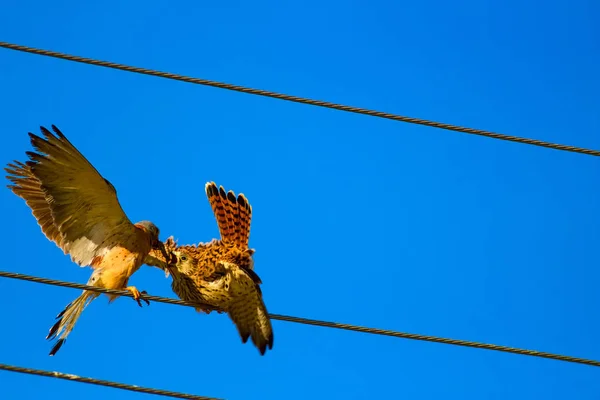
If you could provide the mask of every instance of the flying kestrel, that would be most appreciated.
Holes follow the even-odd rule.
[[[25,163],[15,161],[5,169],[10,175],[6,177],[13,183],[9,188],[27,203],[46,237],[71,256],[72,261],[83,267],[91,265],[93,272],[87,284],[101,288],[130,291],[139,305],[141,299],[149,303],[134,286],[127,286],[130,276],[138,270],[151,249],[156,249],[165,254],[164,244],[159,241],[159,230],[152,222],[144,221],[133,224],[127,217],[118,200],[115,188],[89,162],[71,143],[58,128],[53,125],[54,134],[41,126],[41,131],[45,139],[29,132],[32,145],[38,152],[26,152],[30,160]],[[58,321],[51,327],[47,340],[58,339],[50,352],[51,357],[60,349],[85,307],[101,293],[84,290],[81,295],[68,305],[57,317]],[[110,303],[119,295],[108,294]]]
[[[230,190],[227,194],[222,187],[218,188],[214,182],[206,183],[205,189],[208,199],[216,218],[221,238],[205,244],[177,246],[171,236],[165,243],[166,250],[172,254],[168,263],[161,262],[161,255],[153,250],[144,263],[165,269],[167,275],[172,275],[172,290],[183,300],[205,304],[211,307],[199,307],[195,310],[210,313],[212,307],[227,312],[237,328],[244,344],[250,337],[262,356],[267,348],[272,349],[273,343],[273,333],[270,319],[262,297],[260,286],[261,280],[253,269],[253,249],[248,248],[252,208],[243,193],[237,196]]]

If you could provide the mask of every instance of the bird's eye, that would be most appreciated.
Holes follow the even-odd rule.
[[[183,255],[181,257],[180,255],[180,260],[183,261],[187,261],[187,256]]]

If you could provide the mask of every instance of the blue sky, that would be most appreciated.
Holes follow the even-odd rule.
[[[55,123],[118,190],[120,201],[132,220],[150,219],[160,227],[163,240],[173,234],[182,243],[209,241],[218,232],[203,190],[206,180],[246,194],[255,209],[250,240],[269,312],[508,345],[599,359],[597,248],[600,237],[600,163],[593,157],[506,142],[144,76],[0,49],[0,105],[3,127],[0,161],[20,160],[30,148],[27,133]],[[375,1],[233,2],[163,1],[48,2],[8,0],[0,14],[0,40],[167,71],[600,150],[600,28],[596,22],[600,7],[596,1],[433,1],[407,2]],[[44,338],[56,315],[79,291],[0,278],[3,327],[0,331],[0,362],[229,399],[382,398],[437,399],[597,399],[600,395],[599,369],[549,360],[355,333],[274,321],[275,345],[263,358],[251,344],[243,345],[227,316],[197,314],[192,309],[156,303],[142,310],[128,297],[108,305],[104,296],[90,305],[57,357],[47,357],[50,345]],[[4,270],[84,283],[91,272],[72,263],[54,244],[46,240],[23,201],[6,189],[0,191],[4,222],[0,240],[5,245]],[[148,395],[0,371],[2,398],[22,400],[59,395],[63,399],[145,399]],[[169,282],[159,270],[144,266],[130,282],[152,294],[173,297]]]

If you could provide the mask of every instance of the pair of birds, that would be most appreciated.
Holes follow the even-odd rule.
[[[158,226],[148,221],[133,223],[127,217],[118,200],[116,190],[71,143],[59,129],[52,124],[53,133],[41,126],[42,137],[29,132],[31,143],[37,152],[26,151],[29,161],[10,163],[5,169],[10,175],[6,177],[13,183],[8,187],[28,205],[46,237],[71,256],[72,261],[82,267],[90,266],[94,269],[87,284],[101,288],[130,291],[140,307],[146,293],[128,285],[129,278],[144,264],[164,269],[166,277],[172,276],[172,289],[181,299],[204,304],[195,310],[209,313],[213,310],[227,312],[237,328],[244,344],[250,338],[261,354],[273,346],[273,332],[260,287],[261,281],[253,268],[253,250],[248,247],[252,209],[244,195],[226,191],[211,181],[205,185],[206,194],[216,218],[221,238],[205,244],[178,246],[171,235],[165,242],[160,242]],[[57,321],[50,329],[47,339],[56,341],[50,352],[51,357],[60,349],[85,307],[101,293],[84,291],[56,317]],[[118,295],[107,294],[111,303]]]

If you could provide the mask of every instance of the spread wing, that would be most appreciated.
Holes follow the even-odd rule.
[[[39,194],[33,194],[31,188],[36,177],[44,196],[52,217],[54,227],[44,229],[40,218],[36,217],[47,237],[52,240],[80,266],[91,265],[94,257],[103,255],[114,243],[120,235],[129,235],[133,230],[133,225],[124,212],[117,198],[116,191],[112,184],[102,176],[71,143],[54,124],[52,128],[56,135],[41,127],[43,138],[29,132],[32,145],[39,152],[26,152],[30,159],[25,165],[29,178],[17,175],[8,178],[16,185],[11,187],[14,193],[25,199],[25,202],[38,204],[34,212],[47,219],[47,209],[39,205]],[[60,235],[60,239],[54,239],[57,230]]]
[[[11,175],[7,177],[13,184],[8,186],[16,195],[24,199],[31,210],[46,237],[62,248],[63,244],[62,236],[54,223],[51,210],[41,186],[41,182],[31,173],[31,169],[27,166],[19,161],[15,161],[14,164],[9,164],[5,170]]]

